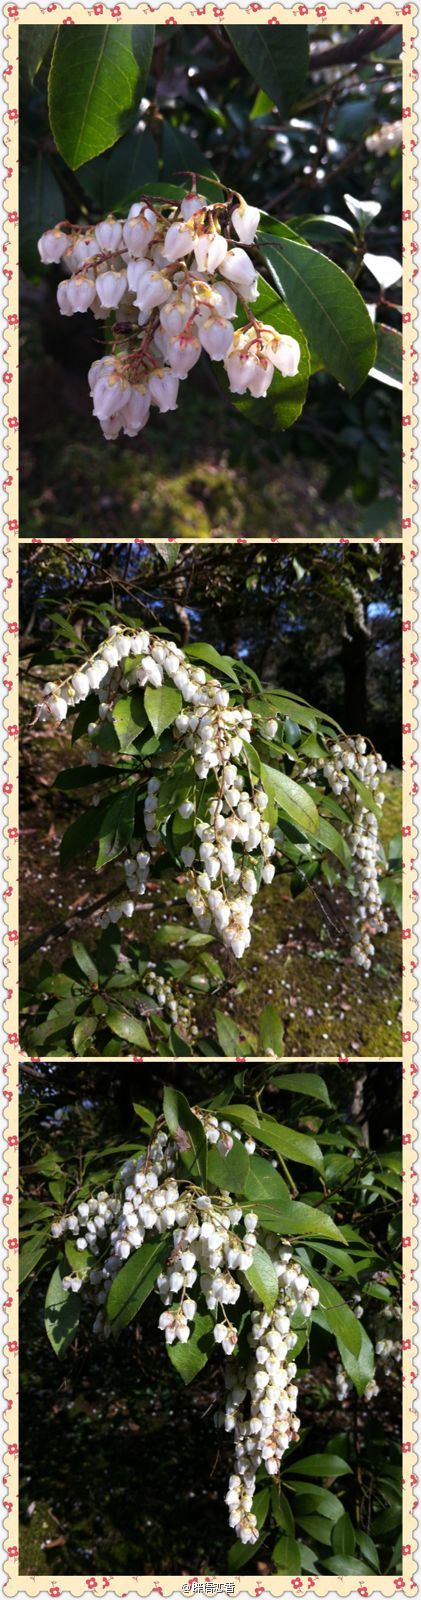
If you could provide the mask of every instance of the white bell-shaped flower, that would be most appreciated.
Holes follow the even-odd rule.
[[[190,287],[186,286],[182,291],[175,292],[167,299],[160,312],[160,318],[161,326],[167,334],[177,334],[183,331],[187,322],[194,312],[195,306],[194,296]]]
[[[254,266],[246,252],[239,247],[235,246],[228,251],[220,267],[221,272],[248,301],[257,298],[257,276]]]
[[[146,205],[140,204],[138,208],[132,207],[127,220],[123,227],[123,238],[125,247],[133,257],[141,257],[145,255],[151,242],[155,235],[157,227],[157,219],[155,213]]]
[[[69,292],[70,286],[70,280],[64,278],[59,284],[57,290],[57,301],[61,315],[68,316],[72,316],[74,312]]]
[[[193,191],[192,193],[184,198],[181,203],[180,209],[183,220],[188,221],[192,217],[200,212],[206,211],[206,202],[204,198]]]
[[[212,314],[208,316],[206,312],[198,317],[196,323],[198,336],[202,346],[213,360],[224,360],[232,344],[232,328],[230,322],[225,318]]]
[[[200,357],[201,351],[201,344],[195,332],[191,331],[174,336],[170,336],[166,341],[169,362],[173,371],[179,379],[184,379]]]
[[[96,280],[96,292],[101,305],[108,309],[113,309],[117,307],[122,299],[127,287],[127,275],[125,270],[117,270],[110,268],[98,273]]]
[[[284,334],[277,334],[275,330],[265,325],[261,325],[261,331],[265,347],[265,353],[276,368],[285,377],[296,377],[300,361],[300,347],[298,342],[294,337]]]
[[[131,394],[130,386],[122,376],[117,371],[111,358],[111,366],[103,373],[99,375],[93,390],[93,407],[94,415],[101,421],[105,421],[119,412],[129,401]]]
[[[87,232],[74,240],[73,244],[70,241],[70,247],[63,257],[63,263],[71,273],[78,270],[96,257],[98,253],[98,246],[94,234],[90,232]]]
[[[158,406],[161,413],[176,409],[179,380],[175,372],[168,369],[161,369],[152,373],[149,379],[148,388],[151,401]]]
[[[228,247],[226,239],[214,227],[197,235],[194,242],[194,254],[199,271],[213,273],[221,266],[227,254]]]
[[[162,272],[150,270],[144,272],[140,280],[134,302],[141,312],[146,312],[165,303],[171,293],[171,282]]]
[[[130,395],[122,410],[121,417],[124,432],[129,436],[134,437],[144,427],[148,420],[150,408],[150,400],[147,387],[134,387],[130,388]]]
[[[82,313],[87,311],[94,301],[96,294],[96,283],[94,277],[82,272],[73,275],[66,285],[67,291],[67,302],[70,306],[73,313]]]
[[[167,262],[173,262],[184,257],[192,253],[195,236],[193,222],[175,222],[171,224],[167,231],[163,247],[163,254]]]
[[[232,213],[232,222],[236,233],[242,244],[249,245],[253,243],[255,238],[260,219],[260,211],[255,207],[248,205],[245,200],[241,197],[239,204]]]
[[[122,224],[111,215],[96,225],[95,230],[95,237],[100,250],[115,253],[120,249],[122,242]]]
[[[41,260],[43,264],[58,263],[61,259],[69,244],[69,237],[58,227],[53,229],[47,230],[43,233],[38,241],[38,249]]]

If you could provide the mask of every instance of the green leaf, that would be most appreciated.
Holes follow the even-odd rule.
[[[140,1103],[134,1102],[133,1105],[133,1111],[146,1125],[150,1130],[154,1127],[156,1119],[154,1114],[147,1107]]]
[[[292,1487],[300,1499],[300,1507],[301,1511],[314,1509],[325,1518],[335,1523],[343,1516],[343,1505],[340,1499],[330,1491],[325,1488],[311,1482],[307,1484],[304,1477],[303,1482],[294,1479]],[[304,1508],[304,1497],[306,1504]]]
[[[71,863],[74,859],[84,851],[98,835],[104,808],[91,806],[77,817],[69,826],[63,834],[60,847],[60,865],[64,867]]]
[[[149,1295],[172,1247],[172,1237],[168,1234],[160,1237],[158,1241],[147,1242],[131,1255],[117,1274],[109,1291],[106,1307],[107,1318],[115,1335],[131,1322]]]
[[[345,219],[332,215],[317,215],[309,214],[291,219],[291,223],[296,233],[309,242],[320,242],[324,244],[331,241],[337,242],[345,237],[347,241],[355,239],[354,229]]]
[[[346,840],[331,823],[322,817],[319,817],[319,824],[318,841],[329,851],[337,857],[345,869],[349,870],[352,865],[352,859],[351,852]]]
[[[151,1054],[151,1045],[146,1032],[140,1021],[128,1012],[116,1006],[112,1006],[107,1009],[105,1021],[111,1032],[121,1039],[138,1047],[141,1051],[146,1050]]]
[[[233,397],[235,408],[259,426],[288,429],[300,415],[306,398],[310,371],[310,360],[307,342],[304,332],[293,313],[283,302],[273,288],[259,275],[258,282],[258,296],[253,305],[253,315],[260,321],[274,328],[277,333],[293,337],[300,346],[300,358],[298,371],[295,377],[284,378],[281,373],[275,370],[264,408],[253,396]],[[247,323],[247,311],[243,310],[238,303],[237,325],[241,326]]]
[[[288,1187],[284,1180],[270,1162],[260,1155],[254,1153],[248,1157],[249,1169],[245,1182],[243,1192],[248,1200],[270,1205],[279,1209],[285,1202],[290,1203],[290,1196]],[[235,1141],[239,1148],[244,1150],[244,1146]],[[229,1106],[226,1113],[229,1114]]]
[[[190,646],[186,649],[185,653],[189,659],[196,660],[210,666],[217,674],[221,673],[233,680],[238,687],[240,687],[240,682],[231,662],[231,658],[222,655],[211,645],[197,643]]]
[[[334,1285],[317,1273],[311,1264],[307,1264],[306,1271],[312,1284],[319,1290],[320,1301],[314,1315],[314,1320],[321,1326],[326,1328],[333,1333],[339,1345],[340,1341],[346,1352],[358,1359],[362,1347],[363,1333],[360,1322],[355,1316],[351,1309],[345,1302]]]
[[[148,685],[144,693],[144,699],[145,709],[149,720],[157,737],[167,728],[172,725],[182,708],[183,702],[180,691],[173,687],[165,685],[158,687],[152,687]]]
[[[272,1003],[267,1003],[261,1013],[259,1025],[259,1043],[264,1053],[271,1053],[278,1059],[284,1055],[284,1032],[283,1025],[276,1008]]]
[[[357,1535],[357,1544],[364,1559],[373,1567],[375,1571],[380,1572],[380,1567],[379,1556],[376,1545],[371,1537],[366,1532],[359,1532]]]
[[[62,192],[48,162],[40,152],[21,174],[19,188],[20,234],[19,251],[20,263],[25,273],[37,275],[41,269],[40,259],[37,247],[37,241],[42,233],[62,220],[65,212],[65,204]],[[39,32],[38,28],[30,31]]]
[[[214,1316],[209,1312],[201,1313],[197,1311],[191,1329],[190,1337],[187,1343],[183,1344],[177,1341],[171,1346],[167,1346],[167,1353],[171,1362],[181,1377],[185,1385],[188,1385],[205,1366],[214,1348],[213,1332],[215,1321]]]
[[[136,782],[132,784],[117,795],[103,815],[98,830],[99,848],[95,870],[99,870],[122,852],[129,842],[133,834],[137,788]]]
[[[169,572],[172,571],[176,563],[181,547],[179,542],[174,540],[170,542],[157,542],[155,547]]]
[[[357,1356],[353,1353],[345,1342],[338,1336],[337,1340],[338,1348],[341,1360],[345,1370],[360,1397],[364,1395],[365,1388],[369,1380],[373,1378],[375,1370],[375,1355],[372,1342],[362,1323],[359,1323],[361,1334],[361,1342],[359,1351]]]
[[[228,1106],[229,1119],[254,1138],[275,1151],[286,1159],[313,1166],[320,1170],[323,1164],[323,1156],[320,1148],[312,1137],[294,1131],[278,1123],[271,1117],[258,1116],[250,1108],[240,1105]]]
[[[301,1558],[299,1545],[295,1539],[287,1535],[283,1535],[274,1545],[272,1554],[276,1567],[277,1574],[290,1575],[301,1574]]]
[[[332,1548],[335,1554],[340,1555],[353,1556],[355,1549],[355,1534],[351,1519],[348,1513],[344,1512],[335,1524],[332,1533]]]
[[[163,1108],[164,1114],[170,1133],[180,1140],[180,1130],[186,1136],[187,1146],[184,1150],[180,1141],[180,1150],[183,1162],[191,1175],[200,1177],[205,1187],[207,1179],[207,1143],[203,1126],[199,1119],[193,1113],[184,1095],[171,1086],[166,1085],[164,1091]]]
[[[302,1094],[323,1102],[329,1108],[331,1103],[327,1087],[321,1076],[312,1072],[297,1072],[283,1073],[270,1079],[279,1089],[295,1093]]]
[[[327,1213],[298,1201],[285,1202],[275,1207],[272,1203],[256,1200],[255,1205],[261,1225],[269,1230],[288,1237],[316,1239],[326,1237],[344,1243],[343,1235],[333,1220]]]
[[[349,277],[333,262],[307,245],[302,245],[292,240],[282,239],[275,245],[264,245],[264,254],[277,288],[283,295],[300,322],[312,346],[316,349],[326,368],[351,395],[358,389],[368,375],[375,356],[375,331],[363,299]]]
[[[96,1266],[97,1262],[96,1255],[88,1248],[83,1251],[78,1250],[75,1242],[68,1238],[65,1242],[65,1253],[67,1261],[72,1273],[77,1275],[82,1281],[86,1278],[91,1269]]]
[[[19,1285],[23,1284],[26,1279],[34,1270],[44,1255],[50,1243],[49,1233],[44,1231],[42,1234],[38,1233],[33,1237],[27,1240],[20,1250],[19,1257]]]
[[[74,1049],[77,1056],[82,1056],[84,1053],[85,1046],[93,1040],[99,1024],[99,1017],[87,1017],[81,1019],[76,1025],[73,1034],[72,1040]]]
[[[234,1139],[232,1148],[226,1156],[221,1156],[216,1146],[210,1146],[208,1152],[208,1182],[217,1189],[235,1193],[243,1194],[247,1193],[247,1187],[250,1159],[244,1146],[239,1140]]]
[[[150,25],[133,29],[129,26],[101,26],[87,28],[76,24],[69,28],[58,28],[49,77],[49,108],[51,128],[58,150],[69,167],[74,170],[114,144],[131,122],[147,81],[153,46],[154,30]],[[133,50],[133,36],[136,32],[136,55]]]
[[[301,1507],[297,1503],[296,1512],[296,1519],[302,1529],[312,1538],[330,1547],[332,1527],[331,1523],[326,1519],[316,1514],[304,1515],[301,1514]]]
[[[55,1269],[48,1285],[45,1302],[45,1328],[50,1343],[59,1360],[63,1358],[77,1331],[80,1318],[80,1310],[79,1295],[63,1288],[63,1278],[68,1275],[67,1262],[61,1262]]]
[[[328,1559],[326,1557],[324,1563],[328,1571],[338,1575],[350,1576],[355,1575],[362,1576],[366,1575],[373,1576],[372,1569],[363,1564],[361,1559],[349,1556],[334,1556]]]
[[[103,780],[111,779],[115,776],[116,767],[102,763],[94,768],[90,766],[80,766],[63,770],[55,779],[52,787],[62,792],[72,791],[80,788],[89,787]]]
[[[363,233],[379,214],[381,210],[381,204],[376,201],[362,201],[353,197],[349,194],[344,194],[344,199],[348,209],[357,221],[359,230]]]
[[[377,349],[369,376],[377,379],[389,386],[402,389],[402,337],[399,331],[377,322],[376,327]]]
[[[122,751],[126,752],[138,736],[141,730],[147,726],[147,717],[144,705],[144,698],[143,691],[137,689],[119,699],[115,702],[112,713],[112,722]]]
[[[275,800],[281,811],[285,813],[294,824],[307,833],[318,836],[320,821],[314,801],[311,797],[299,784],[276,769],[262,764],[261,774],[262,782],[269,799]]]
[[[285,1462],[285,1472],[290,1476],[295,1474],[299,1475],[333,1480],[345,1474],[351,1473],[352,1469],[342,1456],[327,1452],[325,1453],[317,1453],[290,1465]]]
[[[277,1485],[273,1484],[271,1491],[271,1507],[274,1519],[278,1527],[291,1536],[294,1537],[295,1526],[293,1514],[289,1502]]]
[[[225,1015],[216,1007],[214,1013],[217,1038],[225,1057],[235,1057],[242,1054],[241,1044],[239,1032],[237,1025],[230,1017]]]
[[[91,985],[98,986],[98,970],[96,966],[85,947],[79,940],[71,940],[71,946],[72,954],[78,966],[88,979]]]
[[[252,1265],[243,1274],[263,1304],[267,1313],[272,1310],[278,1298],[278,1278],[271,1258],[261,1245],[257,1244],[254,1249]]]
[[[309,57],[308,31],[306,26],[298,27],[283,24],[279,30],[269,29],[267,24],[254,26],[243,25],[227,27],[227,31],[237,53],[254,81],[271,99],[283,115],[287,115],[301,93],[306,79]]]

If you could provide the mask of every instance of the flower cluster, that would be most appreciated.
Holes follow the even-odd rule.
[[[278,1278],[278,1299],[272,1312],[253,1310],[248,1340],[252,1357],[246,1368],[226,1372],[227,1396],[225,1414],[225,1430],[234,1432],[235,1454],[235,1469],[230,1479],[226,1502],[229,1508],[229,1521],[242,1543],[254,1543],[258,1536],[258,1527],[252,1508],[258,1468],[263,1464],[269,1476],[277,1475],[285,1451],[298,1434],[300,1425],[296,1412],[298,1389],[294,1381],[297,1371],[295,1363],[289,1358],[298,1338],[291,1326],[291,1318],[298,1309],[307,1320],[320,1299],[317,1289],[311,1287],[298,1262],[294,1261],[290,1250],[279,1245],[273,1235],[265,1237],[265,1246],[271,1256]]]
[[[366,972],[370,970],[374,947],[371,936],[388,931],[384,914],[378,878],[379,837],[377,816],[365,805],[358,790],[353,785],[353,777],[365,786],[375,798],[376,806],[380,809],[384,802],[384,795],[379,787],[381,775],[386,771],[386,763],[377,753],[368,751],[366,741],[360,736],[332,744],[328,759],[321,757],[310,764],[303,775],[311,782],[320,770],[335,796],[344,796],[353,803],[353,816],[346,835],[351,851],[356,890],[356,904],[352,919],[351,940],[351,955],[354,962]]]
[[[169,1235],[167,1259],[155,1285],[164,1307],[158,1321],[167,1345],[189,1342],[200,1295],[214,1318],[214,1338],[231,1367],[226,1372],[226,1408],[222,1417],[226,1431],[234,1431],[235,1471],[230,1479],[227,1500],[230,1523],[244,1544],[258,1537],[252,1506],[257,1469],[263,1462],[269,1475],[277,1474],[283,1453],[298,1432],[296,1368],[289,1358],[297,1339],[290,1322],[297,1309],[308,1320],[319,1298],[288,1248],[273,1235],[264,1235],[264,1244],[274,1264],[278,1281],[277,1301],[271,1313],[256,1308],[256,1294],[247,1279],[257,1243],[258,1217],[248,1204],[235,1202],[227,1191],[209,1195],[186,1177],[183,1184],[175,1175],[179,1154],[178,1141],[157,1124],[146,1152],[124,1164],[114,1195],[103,1190],[54,1223],[51,1230],[54,1240],[69,1235],[82,1257],[89,1250],[87,1273],[72,1271],[64,1280],[64,1287],[73,1293],[85,1289],[95,1308],[94,1333],[107,1337],[111,1332],[105,1305],[111,1285],[131,1253],[141,1248],[147,1234]],[[228,1121],[195,1107],[192,1112],[201,1121],[208,1143],[227,1156],[235,1138],[241,1141],[241,1134]],[[245,1287],[253,1306],[249,1337],[250,1359],[245,1368],[238,1361],[238,1329],[229,1312],[237,1303]],[[254,1151],[254,1141],[245,1141],[248,1150]]]
[[[276,849],[265,814],[268,802],[264,789],[254,781],[247,762],[247,748],[251,739],[251,713],[242,705],[232,705],[227,689],[188,659],[177,644],[156,639],[146,631],[131,633],[116,626],[99,650],[63,685],[47,683],[39,715],[62,721],[69,707],[86,698],[94,689],[100,692],[98,724],[90,723],[87,731],[94,736],[102,720],[112,714],[112,705],[122,681],[122,665],[129,655],[139,658],[129,681],[160,687],[168,677],[180,693],[186,707],[176,717],[173,728],[176,747],[182,742],[191,757],[193,780],[214,777],[216,794],[209,804],[209,819],[206,823],[196,816],[192,800],[181,801],[179,811],[184,820],[192,819],[192,843],[180,848],[180,861],[189,874],[186,898],[203,932],[213,925],[224,943],[238,959],[250,944],[253,901],[261,880],[270,884],[276,871],[270,859]],[[122,915],[131,917],[135,909],[135,896],[144,892],[150,856],[136,845],[125,866],[128,895],[105,910],[101,923],[117,922]],[[145,835],[151,851],[163,843],[163,832],[170,813],[169,807],[160,814],[160,781],[155,775],[148,779],[144,808]],[[246,765],[246,777],[240,769],[241,763]]]
[[[105,319],[115,312],[111,353],[94,362],[88,375],[94,411],[106,439],[115,439],[121,430],[132,438],[146,425],[152,404],[162,412],[176,409],[179,386],[205,351],[212,360],[224,362],[231,390],[239,395],[249,391],[255,398],[266,395],[276,369],[286,378],[297,375],[301,349],[295,339],[261,323],[248,309],[259,293],[257,272],[243,245],[253,245],[261,216],[258,210],[230,192],[227,201],[210,204],[194,188],[180,203],[139,201],[131,206],[127,218],[120,220],[111,215],[94,226],[61,224],[41,235],[39,250],[42,263],[59,262],[69,275],[58,286],[57,296],[60,312],[67,317],[90,309],[96,318]],[[247,319],[237,330],[233,328],[239,305]]]

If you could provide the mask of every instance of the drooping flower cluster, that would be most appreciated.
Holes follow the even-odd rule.
[[[214,1318],[214,1338],[233,1369],[226,1372],[226,1407],[221,1419],[227,1431],[234,1431],[235,1467],[228,1490],[229,1521],[243,1543],[256,1541],[257,1529],[252,1506],[257,1469],[263,1461],[270,1476],[278,1472],[282,1455],[298,1432],[296,1368],[289,1358],[298,1337],[291,1327],[291,1318],[299,1308],[304,1319],[310,1318],[319,1296],[288,1249],[273,1235],[263,1235],[264,1244],[273,1261],[278,1279],[278,1297],[271,1314],[256,1308],[257,1297],[246,1276],[252,1266],[259,1225],[257,1214],[244,1202],[240,1205],[227,1191],[210,1195],[186,1177],[183,1183],[175,1174],[180,1151],[176,1141],[158,1124],[145,1153],[125,1164],[113,1196],[103,1190],[52,1225],[53,1239],[70,1236],[81,1256],[81,1271],[73,1270],[63,1279],[64,1287],[73,1292],[86,1291],[96,1313],[92,1331],[106,1338],[112,1331],[105,1307],[111,1285],[129,1256],[140,1248],[148,1234],[169,1235],[167,1259],[154,1285],[165,1307],[158,1320],[167,1345],[188,1343],[193,1328],[200,1294]],[[195,1107],[194,1114],[201,1122],[208,1142],[224,1157],[241,1134],[228,1121]],[[230,1314],[245,1287],[253,1306],[249,1336],[250,1360],[245,1369],[233,1357],[237,1351],[238,1329]],[[83,1256],[89,1250],[89,1268],[82,1274]],[[245,1140],[248,1150],[254,1151],[254,1141]]]
[[[291,1327],[291,1318],[298,1309],[307,1320],[319,1301],[318,1289],[311,1287],[299,1263],[294,1261],[290,1250],[278,1245],[278,1241],[269,1234],[264,1241],[278,1275],[279,1295],[272,1313],[260,1309],[253,1311],[248,1339],[252,1355],[248,1366],[240,1371],[226,1370],[227,1396],[225,1414],[225,1430],[234,1432],[235,1450],[234,1472],[230,1479],[226,1502],[229,1508],[229,1521],[242,1543],[254,1543],[258,1536],[258,1526],[252,1508],[258,1468],[263,1464],[269,1476],[277,1476],[285,1450],[298,1434],[300,1425],[296,1412],[298,1388],[294,1380],[298,1369],[290,1357],[298,1337]]]
[[[90,309],[97,319],[107,319],[115,311],[111,352],[92,364],[89,377],[94,412],[107,439],[115,439],[120,431],[134,438],[147,423],[152,404],[162,412],[176,409],[178,388],[205,350],[212,360],[224,362],[232,392],[264,397],[277,369],[286,378],[296,376],[300,358],[299,342],[258,321],[248,309],[259,293],[257,272],[243,245],[253,245],[260,218],[259,211],[228,191],[227,201],[210,204],[194,189],[176,206],[170,201],[139,201],[131,206],[127,218],[120,220],[111,215],[95,226],[61,224],[41,235],[39,250],[42,263],[59,262],[69,275],[58,285],[57,298],[61,313],[67,317]],[[246,323],[233,331],[239,305],[247,315]]]
[[[351,929],[351,955],[354,962],[366,972],[370,970],[372,957],[375,953],[372,936],[388,931],[379,887],[378,864],[380,854],[378,820],[375,814],[369,810],[352,782],[352,775],[374,795],[377,808],[381,808],[384,802],[384,795],[379,787],[381,775],[387,770],[385,761],[375,752],[367,750],[366,739],[358,736],[332,744],[328,759],[321,757],[311,763],[303,775],[311,782],[321,770],[333,793],[353,801],[353,816],[346,833],[351,852],[356,891],[356,900]]]

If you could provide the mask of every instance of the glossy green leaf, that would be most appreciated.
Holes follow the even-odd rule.
[[[253,80],[271,99],[283,115],[287,115],[301,93],[306,79],[309,59],[308,30],[305,26],[296,27],[284,23],[280,29],[268,28],[267,24],[251,26],[247,25],[231,26],[226,29],[240,59],[247,69]]]
[[[315,1453],[298,1462],[294,1461],[290,1464],[285,1461],[285,1476],[298,1475],[304,1477],[308,1476],[317,1478],[334,1480],[338,1477],[351,1473],[352,1469],[349,1464],[344,1458],[332,1452],[326,1451],[326,1453]]]
[[[230,658],[222,655],[211,645],[197,643],[187,647],[185,653],[188,658],[211,667],[213,672],[220,673],[228,677],[240,688],[240,682]]]
[[[75,24],[70,28],[60,27],[57,32],[49,78],[49,107],[51,128],[58,150],[73,171],[114,144],[131,122],[147,81],[153,46],[154,30],[152,26],[137,27],[108,25],[88,28]],[[137,37],[134,51],[134,31]]]
[[[232,1148],[226,1156],[221,1156],[216,1146],[209,1146],[208,1155],[208,1182],[219,1190],[226,1190],[231,1193],[246,1194],[250,1164],[250,1159],[244,1145],[240,1140],[234,1139]],[[227,1115],[229,1120],[229,1111]]]
[[[170,1132],[178,1144],[183,1162],[191,1176],[198,1176],[206,1187],[207,1175],[207,1143],[203,1126],[200,1120],[196,1117],[184,1095],[170,1085],[166,1085],[164,1090],[163,1111]]]
[[[78,1295],[64,1288],[63,1280],[68,1274],[67,1263],[61,1262],[55,1269],[49,1283],[46,1294],[44,1319],[47,1336],[52,1347],[59,1360],[63,1358],[77,1331],[80,1318],[80,1300]]]
[[[42,1259],[50,1245],[50,1239],[49,1232],[43,1231],[42,1233],[38,1232],[24,1243],[19,1253],[19,1285],[22,1285],[31,1274]]]
[[[343,1242],[343,1235],[328,1213],[299,1201],[291,1201],[275,1205],[271,1202],[256,1200],[255,1205],[261,1226],[286,1237],[305,1238],[316,1240],[320,1238],[328,1238]]]
[[[112,1033],[121,1039],[138,1047],[141,1051],[146,1050],[150,1055],[151,1045],[148,1036],[141,1022],[128,1012],[116,1006],[111,1006],[107,1009],[105,1021]]]
[[[376,329],[377,346],[373,364],[370,371],[370,377],[377,379],[389,386],[400,389],[403,385],[402,364],[402,336],[397,330],[386,325],[376,322]]]
[[[254,1248],[252,1265],[244,1271],[244,1275],[268,1313],[272,1310],[278,1298],[278,1278],[271,1258],[263,1247],[258,1244]]]
[[[250,1108],[239,1105],[229,1105],[229,1119],[263,1144],[274,1150],[286,1159],[313,1166],[320,1170],[323,1164],[322,1152],[315,1139],[310,1136],[299,1133],[276,1122],[274,1118],[256,1115]]]
[[[225,1056],[234,1058],[238,1055],[242,1054],[241,1042],[238,1028],[233,1019],[223,1013],[216,1007],[214,1014],[216,1030],[218,1041]]]
[[[301,1560],[299,1544],[295,1539],[288,1535],[283,1535],[276,1542],[273,1548],[272,1554],[276,1567],[276,1573],[289,1576],[301,1573]]]
[[[263,247],[265,257],[277,288],[282,294],[301,324],[307,337],[322,360],[325,367],[350,394],[358,390],[368,375],[373,363],[376,345],[374,328],[363,299],[349,277],[333,262],[307,245],[284,239]]]
[[[319,1074],[311,1072],[283,1072],[270,1080],[281,1090],[305,1095],[313,1099],[323,1102],[328,1108],[331,1104],[327,1086]]]
[[[205,1366],[214,1348],[213,1332],[215,1321],[214,1316],[209,1312],[202,1312],[197,1311],[191,1329],[190,1338],[186,1344],[177,1341],[172,1345],[167,1345],[167,1353],[172,1364],[187,1386]]]
[[[133,834],[137,785],[133,783],[114,798],[102,817],[98,831],[99,849],[95,870],[99,870],[120,854],[130,841]]]
[[[98,970],[94,962],[83,944],[77,940],[71,940],[71,946],[72,954],[78,966],[88,979],[90,984],[97,986],[98,982]]]
[[[106,1306],[107,1318],[115,1335],[130,1323],[153,1289],[156,1280],[166,1261],[172,1246],[172,1235],[165,1235],[156,1240],[145,1243],[127,1259],[116,1275],[109,1292]]]
[[[373,1378],[375,1371],[375,1356],[373,1344],[364,1326],[359,1322],[361,1337],[360,1348],[356,1356],[339,1334],[337,1340],[338,1348],[342,1363],[347,1374],[354,1386],[359,1397],[363,1396],[368,1382]]]
[[[282,1206],[285,1202],[290,1203],[290,1194],[286,1182],[268,1160],[258,1154],[254,1153],[248,1157],[249,1168],[243,1191],[247,1199],[278,1207]],[[244,1149],[244,1145],[239,1145],[239,1149]],[[226,1113],[229,1117],[229,1106]]]
[[[285,813],[295,825],[307,833],[317,836],[320,821],[315,803],[311,796],[305,792],[299,784],[275,768],[262,764],[261,774],[263,786],[269,798],[275,800],[281,811]]]
[[[117,700],[114,704],[112,712],[112,721],[122,751],[127,751],[141,732],[147,725],[147,717],[145,708],[143,691],[136,689]]]
[[[335,1524],[332,1533],[332,1538],[331,1542],[334,1553],[340,1555],[353,1556],[356,1542],[354,1528],[350,1516],[345,1511]]]
[[[147,715],[156,736],[159,737],[164,730],[172,725],[182,709],[183,703],[180,691],[170,685],[163,685],[159,687],[152,687],[148,685],[144,693],[144,702]]]
[[[278,1059],[284,1055],[284,1032],[283,1025],[276,1008],[272,1003],[268,1002],[261,1013],[259,1025],[259,1042],[262,1049],[265,1054],[271,1053]]]

